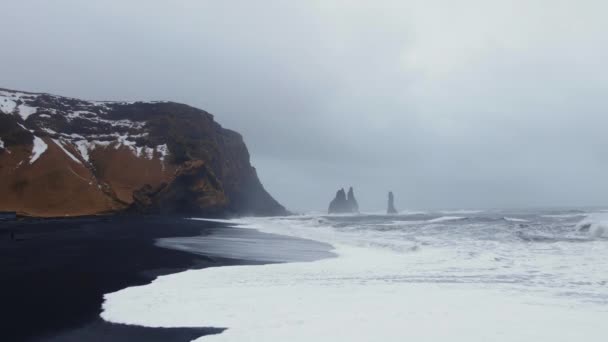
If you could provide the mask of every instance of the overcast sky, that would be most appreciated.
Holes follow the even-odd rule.
[[[395,191],[397,209],[608,205],[608,2],[599,0],[449,0],[395,1],[317,0],[298,1],[108,0],[101,1],[63,0],[0,0],[0,87],[103,100],[173,100],[209,110],[224,127],[242,132],[264,185],[281,202],[293,210],[325,210],[338,187],[353,185],[363,211],[385,210],[387,191]]]

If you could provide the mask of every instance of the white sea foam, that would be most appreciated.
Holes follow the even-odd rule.
[[[437,223],[449,221],[460,220],[466,219],[466,217],[456,216],[444,216],[442,217],[441,217],[429,220],[426,222],[433,223]]]
[[[428,213],[427,211],[417,210],[402,210],[398,212],[398,215],[423,215]]]
[[[503,218],[505,221],[514,222],[529,222],[529,220],[518,218],[505,217]]]
[[[480,210],[462,209],[458,209],[454,210],[443,210],[439,212],[446,215],[465,215],[482,213],[484,211]]]
[[[188,271],[158,278],[152,284],[125,289],[105,296],[102,317],[112,322],[158,327],[228,327],[222,334],[200,338],[196,341],[458,341],[572,341],[580,339],[587,341],[604,341],[608,333],[607,289],[608,247],[605,240],[556,241],[537,243],[513,239],[513,226],[503,220],[492,221],[501,229],[465,220],[407,223],[402,229],[371,229],[365,217],[338,217],[303,215],[295,217],[242,219],[227,221],[246,228],[327,242],[334,246],[338,257],[318,261],[249,266],[237,266]],[[559,229],[559,235],[577,234],[575,227]],[[251,246],[240,244],[239,249],[246,249]],[[549,226],[547,236],[554,230]]]
[[[157,240],[158,246],[209,256],[227,257],[242,260],[248,260],[266,262],[281,262],[312,261],[336,256],[328,251],[332,247],[326,244],[308,240],[293,239],[283,235],[273,234],[264,234],[254,233],[251,229],[229,228],[222,228],[208,236],[165,238]]]
[[[553,214],[542,215],[540,216],[548,218],[565,219],[580,217],[583,217],[587,215],[588,214],[582,213],[571,213],[567,214]]]
[[[585,219],[580,222],[579,223],[576,228],[580,231],[586,232],[593,237],[604,237],[608,238],[608,213],[601,212],[588,215]]]

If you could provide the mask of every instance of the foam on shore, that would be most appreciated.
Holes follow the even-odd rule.
[[[290,218],[238,220],[243,226],[267,232],[314,239],[333,244],[338,257],[314,261],[248,266],[233,266],[190,271],[161,277],[149,285],[129,288],[105,296],[102,317],[108,321],[154,327],[209,327],[228,328],[222,334],[203,337],[195,341],[456,341],[571,341],[583,338],[587,341],[604,341],[608,333],[608,312],[603,305],[583,301],[567,295],[568,286],[574,289],[582,285],[572,284],[558,290],[531,277],[532,284],[515,282],[527,272],[525,267],[515,273],[513,261],[506,260],[503,251],[490,248],[491,242],[479,250],[464,251],[432,247],[418,241],[395,242],[395,236],[377,235],[355,229],[348,232],[340,232],[327,226],[324,218],[311,217],[304,220],[306,224]],[[568,260],[564,256],[546,255],[535,261],[540,267],[549,270]],[[606,247],[597,240],[592,246],[597,254],[606,254]],[[580,244],[559,242],[568,248],[579,248]],[[526,243],[516,242],[526,248],[531,248]],[[544,244],[538,244],[541,251],[547,248]]]

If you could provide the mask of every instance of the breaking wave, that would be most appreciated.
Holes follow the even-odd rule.
[[[517,218],[504,217],[503,219],[506,221],[513,222],[529,222],[529,220]]]
[[[608,213],[596,213],[590,215],[579,223],[577,224],[576,228],[578,231],[586,233],[593,237],[600,238],[608,238]]]
[[[427,222],[432,223],[437,223],[451,221],[458,220],[462,220],[466,219],[466,217],[454,216],[444,216],[437,218],[428,220]]]

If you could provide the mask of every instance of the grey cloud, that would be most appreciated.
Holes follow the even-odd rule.
[[[243,133],[264,184],[281,201],[294,210],[323,210],[339,186],[355,185],[362,210],[383,210],[387,190],[394,190],[399,208],[600,205],[606,203],[608,162],[607,143],[608,46],[605,36],[608,26],[603,17],[608,5],[600,1],[539,0],[535,1],[439,1],[170,1],[28,1],[4,0],[0,20],[2,52],[0,56],[0,86],[93,99],[165,99],[191,104],[213,113],[221,124]]]

